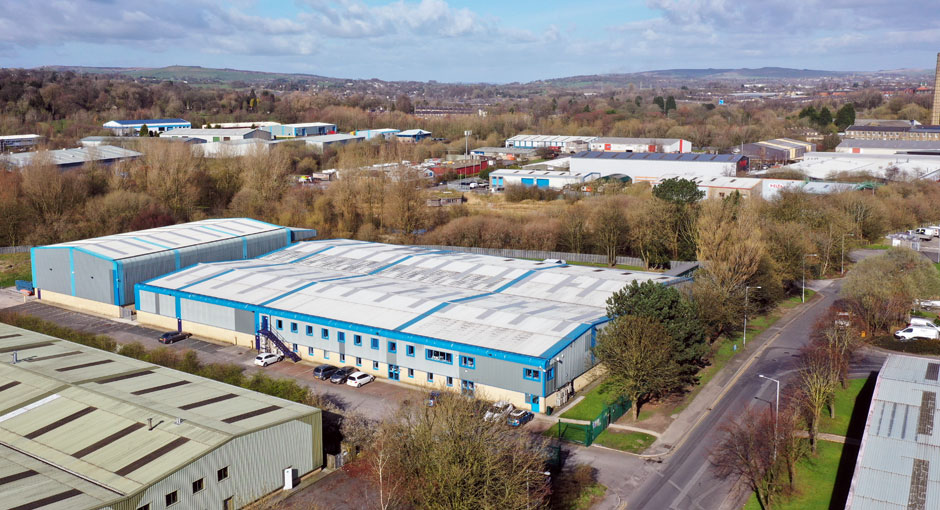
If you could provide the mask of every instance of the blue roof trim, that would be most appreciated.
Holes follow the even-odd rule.
[[[235,232],[229,232],[222,229],[205,225],[200,225],[195,228],[201,228],[209,230],[230,236],[243,237],[251,234],[242,234]]]
[[[85,248],[74,246],[54,246],[44,246],[34,247],[30,250],[54,250],[59,249],[74,250],[108,261],[118,260],[111,257],[91,251]]]
[[[71,296],[76,296],[75,270],[74,265],[74,251],[70,249],[68,253],[69,253],[69,260],[70,280]]]
[[[35,251],[38,248],[32,247],[30,250],[31,272],[31,276],[34,287],[38,285],[37,274]]]
[[[252,305],[228,299],[208,297],[204,295],[162,288],[142,283],[135,286],[137,290],[148,291],[158,294],[170,295],[177,299],[185,299],[230,307],[272,316],[314,323],[320,326],[344,329],[367,335],[381,336],[390,339],[408,342],[412,342],[462,353],[507,360],[512,362],[536,366],[547,366],[549,360],[537,357],[460,343],[380,328],[369,327],[354,323],[272,308],[261,305]],[[139,310],[139,302],[134,306]]]
[[[550,361],[555,356],[584,334],[599,325],[612,320],[606,316],[589,323],[584,323],[570,332],[546,351],[542,353],[540,357]]]
[[[154,242],[138,237],[132,237],[132,239],[164,249],[169,250],[173,250],[174,248]]]

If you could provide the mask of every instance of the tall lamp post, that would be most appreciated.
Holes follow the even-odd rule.
[[[780,381],[763,375],[759,373],[759,377],[776,383],[776,397],[774,415],[774,447],[773,454],[774,462],[776,459],[776,453],[777,431],[777,425],[779,409],[779,401]]]
[[[745,286],[745,300],[744,319],[743,342],[743,346],[746,347],[747,317],[748,319],[748,290],[751,288],[757,289],[761,289],[761,286]]]
[[[842,235],[842,240],[841,261],[841,274],[844,275],[844,245],[845,237],[847,236],[854,237],[854,233],[846,233]]]
[[[802,291],[801,302],[805,304],[805,261],[806,257],[818,257],[818,254],[805,254],[802,260],[802,286],[801,293]]]

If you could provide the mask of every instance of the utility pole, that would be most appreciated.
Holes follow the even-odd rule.
[[[780,381],[776,379],[770,378],[766,376],[759,374],[760,378],[766,379],[776,383],[776,398],[774,416],[774,445],[773,456],[774,462],[776,459],[777,430],[778,415],[779,411],[779,401]]]

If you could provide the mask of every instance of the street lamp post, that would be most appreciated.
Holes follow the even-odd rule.
[[[779,401],[780,381],[763,375],[759,373],[759,377],[776,383],[776,397],[774,415],[774,447],[773,454],[774,462],[776,459],[777,426],[779,409]]]
[[[747,317],[748,319],[748,291],[750,288],[761,289],[761,286],[745,286],[745,300],[744,319],[743,342],[743,346],[746,347]]]
[[[844,241],[846,236],[849,236],[854,237],[854,233],[845,233],[847,234],[843,234],[842,239],[841,261],[841,274],[844,275]]]
[[[802,287],[801,291],[802,293],[801,298],[801,302],[805,304],[805,261],[806,257],[818,257],[818,254],[805,254],[802,260]]]

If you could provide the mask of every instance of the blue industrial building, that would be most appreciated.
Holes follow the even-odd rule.
[[[146,125],[151,135],[156,136],[160,133],[180,128],[192,128],[191,123],[180,118],[171,118],[167,119],[153,119],[131,120],[113,120],[103,124],[103,127],[108,129],[118,136],[137,135],[142,127]]]
[[[352,366],[373,375],[431,388],[450,389],[495,400],[502,399],[537,412],[562,404],[591,378],[596,362],[592,352],[598,330],[607,322],[605,303],[609,296],[634,281],[655,281],[669,286],[686,279],[654,273],[612,270],[340,239],[299,243],[252,260],[201,264],[136,285],[138,321],[164,328],[179,327],[194,334],[263,351],[281,350],[292,359]]]
[[[336,124],[317,122],[311,123],[304,123],[265,125],[260,126],[259,129],[270,132],[274,138],[291,138],[335,134],[337,130]]]

